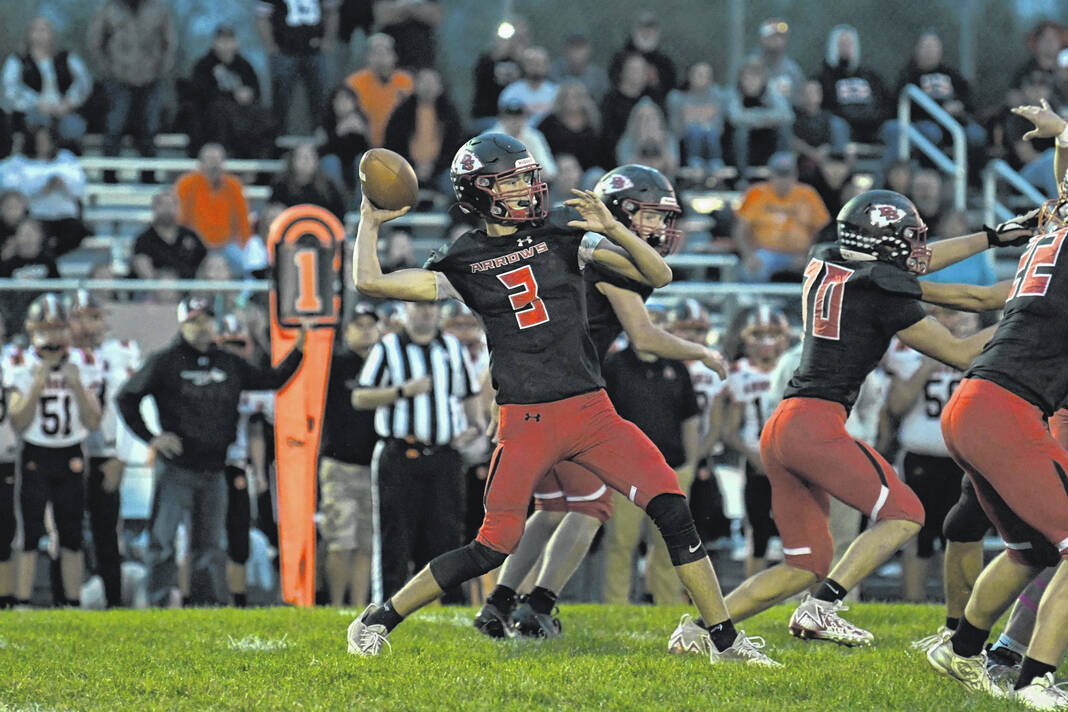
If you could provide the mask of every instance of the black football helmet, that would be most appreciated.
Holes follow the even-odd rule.
[[[740,334],[747,358],[753,361],[765,362],[775,360],[785,351],[789,344],[790,334],[790,325],[784,313],[779,309],[767,304],[759,304],[748,313]]]
[[[931,252],[926,246],[927,227],[914,204],[902,194],[888,190],[873,190],[855,196],[842,207],[837,217],[838,242],[843,257],[848,260],[877,260],[892,264],[902,269],[921,274],[926,272]]]
[[[541,178],[542,167],[519,140],[502,133],[487,133],[470,139],[455,154],[450,171],[450,176],[458,204],[464,212],[473,213],[488,221],[509,224],[522,223],[546,218],[549,209],[548,186]],[[504,191],[498,185],[501,180],[525,174],[530,176],[529,183],[521,188]]]
[[[682,232],[674,226],[681,211],[673,186],[668,179],[656,169],[638,164],[626,164],[606,173],[595,185],[594,192],[605,204],[614,217],[633,232],[644,239],[662,255],[669,255],[677,248]],[[652,211],[663,215],[662,226],[640,225],[636,223],[637,214],[642,210]]]
[[[712,338],[711,332],[712,322],[709,312],[700,302],[692,298],[684,298],[667,311],[668,330],[677,336],[688,341],[708,346]]]
[[[65,351],[69,348],[71,337],[68,318],[61,301],[54,292],[39,295],[29,306],[25,320],[25,328],[31,344],[36,350],[48,352]]]
[[[89,290],[83,289],[78,289],[63,296],[63,308],[67,315],[73,345],[82,348],[94,348],[100,346],[107,331],[107,324],[105,320],[105,311]]]

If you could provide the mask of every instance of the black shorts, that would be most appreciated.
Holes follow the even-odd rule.
[[[944,549],[946,539],[943,533],[943,523],[958,499],[960,478],[964,473],[951,457],[928,456],[910,452],[905,452],[903,466],[904,481],[915,493],[923,505],[926,515],[924,524],[917,537],[917,555],[921,558],[930,558],[933,554],[935,540],[941,540]]]
[[[82,527],[85,508],[85,479],[86,462],[80,445],[58,448],[49,448],[26,443],[23,447],[21,455],[21,485],[20,502],[22,509],[24,538],[23,551],[35,551],[41,537],[45,534],[44,512],[47,503],[51,501],[61,549],[80,551],[82,544]]]

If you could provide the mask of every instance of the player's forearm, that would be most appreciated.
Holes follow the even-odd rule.
[[[359,410],[368,410],[393,403],[401,397],[400,387],[396,386],[390,386],[386,387],[380,387],[358,388],[353,391],[351,401],[353,408]]]
[[[965,339],[960,340],[956,350],[958,354],[957,363],[950,364],[959,370],[965,371],[982,351],[984,347],[996,330],[997,325],[995,324]]]
[[[23,396],[12,394],[10,408],[10,415],[12,424],[15,430],[20,434],[30,427],[33,419],[36,405],[39,399],[39,395],[35,398],[29,398],[30,394]]]
[[[1063,187],[1065,172],[1068,168],[1068,145],[1062,147],[1061,142],[1057,140],[1054,157],[1054,166],[1055,180],[1058,187],[1058,191],[1059,197],[1064,198]]]
[[[1006,280],[990,286],[959,284],[947,284],[925,281],[920,283],[922,301],[964,311],[981,312],[1001,308],[1010,294],[1012,280]]]
[[[934,370],[925,364],[920,366],[911,378],[905,379],[894,378],[887,397],[887,411],[894,417],[900,417],[908,411],[919,396],[928,378]]]
[[[653,353],[663,358],[681,360],[702,360],[707,354],[707,350],[704,346],[682,339],[667,332],[651,323],[647,323],[634,334],[628,333],[628,337],[636,349]]]
[[[986,250],[989,246],[989,242],[985,232],[979,232],[948,239],[941,240],[931,246],[931,255],[928,265],[927,273],[935,272]]]
[[[436,279],[433,272],[421,269],[406,269],[388,274],[382,272],[377,252],[378,224],[369,219],[361,219],[357,232],[353,264],[353,277],[355,285],[360,292],[369,297],[398,299],[409,301],[434,301],[437,297]]]
[[[627,252],[637,269],[651,286],[658,287],[664,286],[671,282],[672,276],[671,269],[660,255],[653,247],[616,221],[609,228],[605,233],[608,238]]]
[[[695,416],[687,419],[682,423],[682,439],[686,460],[686,465],[690,467],[695,467],[702,454],[700,450],[701,441],[698,428],[698,424],[699,418]]]
[[[73,383],[71,389],[79,409],[80,418],[84,426],[91,431],[96,430],[99,426],[102,416],[102,410],[98,399],[90,395],[81,383]]]

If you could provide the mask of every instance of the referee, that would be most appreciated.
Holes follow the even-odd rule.
[[[386,591],[395,591],[431,559],[462,544],[465,495],[462,461],[458,449],[480,432],[482,418],[478,404],[478,381],[457,338],[440,331],[440,309],[437,303],[406,303],[401,331],[384,336],[369,352],[351,401],[357,409],[376,408],[375,429],[380,438],[372,462],[377,519],[372,580],[372,599],[379,602]]]

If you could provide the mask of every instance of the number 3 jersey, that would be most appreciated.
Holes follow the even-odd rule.
[[[89,433],[82,420],[77,401],[72,388],[58,370],[53,370],[49,375],[37,404],[31,424],[22,435],[24,441],[38,446],[55,448],[66,447],[80,443],[85,440]],[[34,372],[40,359],[32,348],[23,352],[17,362],[3,373],[4,388],[13,388],[26,395],[30,390],[34,379]],[[94,357],[81,349],[71,348],[67,359],[78,368],[81,382],[90,397],[98,398],[102,383],[102,370]]]
[[[1068,395],[1068,268],[1059,262],[1068,232],[1068,228],[1062,228],[1032,239],[1020,260],[1003,316],[994,334],[964,376],[990,380],[1042,409],[1046,416],[1051,416]]]
[[[602,236],[566,226],[569,219],[576,219],[577,213],[555,210],[549,217],[506,236],[491,237],[481,230],[468,231],[442,250],[431,255],[425,268],[442,273],[455,292],[483,323],[490,352],[490,368],[498,404],[524,404],[550,402],[603,388],[598,355],[587,329],[586,288],[582,270]],[[439,297],[449,296],[439,288]]]
[[[817,398],[842,403],[849,412],[857,398],[860,387],[867,375],[881,360],[894,334],[924,319],[926,315],[919,300],[921,291],[916,275],[883,262],[856,262],[843,260],[836,244],[817,245],[805,270],[802,296],[804,332],[801,362],[785,389],[784,398],[799,397]]]
[[[900,422],[898,438],[902,448],[908,452],[935,457],[950,457],[942,435],[941,420],[942,411],[963,377],[963,373],[947,365],[940,365],[927,379],[920,394]],[[894,339],[886,357],[886,368],[897,378],[903,381],[911,379],[923,363],[925,356]]]

